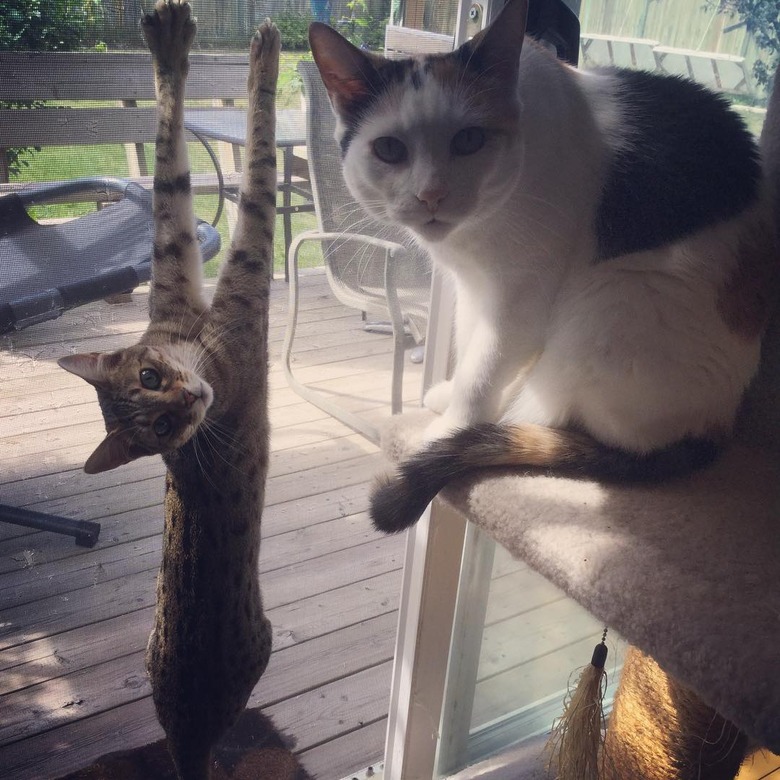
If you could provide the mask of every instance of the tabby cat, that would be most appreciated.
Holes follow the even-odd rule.
[[[195,230],[187,152],[183,127],[183,103],[189,51],[197,29],[188,3],[181,0],[158,0],[154,11],[142,18],[142,30],[152,54],[158,105],[154,199],[155,229],[149,327],[137,345],[109,354],[72,355],[59,364],[96,386],[108,433],[84,467],[91,473],[114,468],[141,456],[161,453],[167,467],[163,556],[157,587],[157,609],[146,657],[157,713],[180,777],[189,780],[208,778],[211,748],[242,711],[270,656],[272,637],[270,623],[264,615],[257,575],[261,518],[268,461],[267,372],[268,303],[275,214],[276,163],[275,146],[275,99],[280,41],[278,29],[267,20],[253,37],[249,58],[247,151],[237,226],[210,308],[201,292],[201,261]]]
[[[311,48],[334,108],[346,182],[355,198],[376,218],[408,230],[455,286],[457,366],[452,380],[430,388],[424,404],[439,414],[424,433],[428,445],[374,492],[371,515],[379,529],[397,532],[415,522],[429,501],[449,481],[478,466],[511,464],[614,479],[652,479],[681,474],[709,463],[731,431],[740,402],[759,362],[761,339],[777,289],[779,260],[768,186],[758,149],[747,129],[723,98],[685,79],[626,70],[578,71],[558,61],[544,46],[524,36],[528,0],[509,0],[493,24],[453,52],[392,61],[357,49],[325,24],[310,26]]]

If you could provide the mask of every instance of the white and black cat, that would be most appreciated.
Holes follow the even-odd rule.
[[[335,110],[345,178],[351,191],[374,217],[407,228],[454,282],[457,298],[456,332],[457,366],[453,379],[430,389],[424,403],[440,415],[425,432],[428,446],[401,466],[399,474],[375,490],[371,514],[378,528],[397,532],[414,522],[434,495],[450,480],[478,466],[513,464],[606,478],[645,479],[677,475],[709,463],[731,431],[740,402],[758,366],[762,334],[776,295],[780,263],[770,192],[756,143],[724,99],[687,80],[624,70],[581,72],[567,66],[524,34],[528,0],[510,0],[492,25],[454,52],[393,61],[358,50],[327,25],[310,26],[311,48]]]

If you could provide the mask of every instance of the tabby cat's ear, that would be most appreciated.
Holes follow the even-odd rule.
[[[463,46],[469,53],[469,66],[478,68],[482,72],[494,75],[500,79],[508,79],[511,84],[517,77],[517,71],[527,23],[528,0],[509,0],[489,27],[481,31]]]
[[[97,387],[105,384],[108,380],[106,356],[100,353],[94,353],[76,354],[63,357],[58,360],[58,365],[64,369],[84,379],[84,380]]]
[[[341,113],[348,113],[351,107],[375,92],[377,75],[372,56],[356,47],[328,25],[314,21],[309,27],[309,40],[313,56],[334,107]]]
[[[94,474],[114,469],[129,462],[149,453],[131,444],[127,434],[120,431],[115,431],[108,434],[86,461],[84,471],[89,474]]]

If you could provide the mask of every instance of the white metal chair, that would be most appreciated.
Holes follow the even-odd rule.
[[[401,412],[404,353],[410,337],[419,345],[423,341],[427,324],[431,273],[429,261],[425,253],[411,243],[387,240],[388,227],[372,220],[355,202],[342,179],[340,151],[334,137],[335,122],[325,87],[313,62],[302,62],[298,65],[306,100],[306,132],[310,177],[318,227],[294,237],[287,259],[290,289],[290,301],[283,353],[284,372],[290,386],[304,398],[373,441],[378,441],[378,431],[373,425],[336,403],[324,393],[303,385],[293,374],[291,363],[299,306],[299,251],[305,243],[315,241],[321,244],[327,278],[334,295],[343,304],[388,321],[387,327],[394,340],[391,399],[392,414]]]

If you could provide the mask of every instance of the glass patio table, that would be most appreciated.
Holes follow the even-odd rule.
[[[282,178],[278,188],[282,195],[282,203],[277,208],[277,213],[283,216],[285,252],[285,280],[288,279],[286,260],[292,238],[291,214],[314,211],[305,159],[294,154],[295,147],[306,147],[306,129],[303,111],[294,109],[277,110],[276,145],[282,152]],[[206,146],[218,167],[218,159],[211,149],[209,141],[219,141],[233,144],[234,150],[232,163],[235,170],[241,170],[240,153],[237,149],[246,145],[246,110],[241,108],[186,109],[184,119],[184,126]],[[233,202],[238,202],[238,186],[224,187],[224,197]],[[303,198],[303,203],[292,204],[293,193]]]

